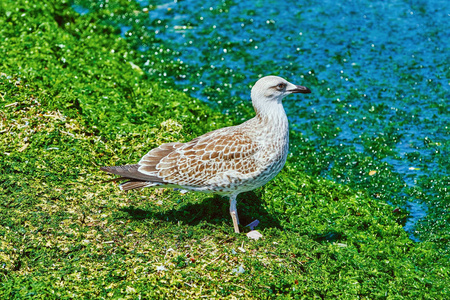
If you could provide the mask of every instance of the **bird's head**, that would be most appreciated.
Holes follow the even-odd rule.
[[[308,88],[303,86],[295,85],[280,77],[276,76],[267,76],[258,80],[253,87],[251,91],[251,97],[254,108],[257,114],[269,115],[273,115],[274,111],[278,111],[280,109],[284,111],[282,107],[282,99],[288,95],[294,93],[312,93]]]
[[[283,98],[288,95],[294,93],[312,93],[308,88],[303,86],[295,85],[280,77],[276,76],[267,76],[258,80],[253,87],[251,91],[251,97],[253,102],[270,102],[274,101],[280,103]]]

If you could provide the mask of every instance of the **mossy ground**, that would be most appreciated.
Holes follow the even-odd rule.
[[[374,200],[371,189],[361,191],[307,174],[298,159],[299,155],[312,162],[317,154],[315,146],[293,131],[293,141],[304,141],[301,147],[293,147],[293,153],[283,171],[265,187],[239,196],[238,208],[243,225],[258,218],[264,238],[255,241],[233,233],[226,199],[216,196],[167,190],[144,190],[123,194],[113,183],[101,183],[111,177],[99,171],[100,166],[135,162],[151,148],[163,142],[188,140],[200,134],[235,122],[175,89],[168,78],[177,74],[182,66],[167,53],[161,64],[161,42],[147,35],[147,43],[157,48],[144,52],[136,52],[136,46],[121,39],[118,30],[102,18],[107,12],[78,16],[65,1],[30,2],[21,0],[2,2],[0,9],[0,56],[3,66],[0,76],[0,210],[0,299],[123,298],[291,298],[446,299],[450,293],[448,249],[431,242],[413,243],[400,225],[406,214],[381,201]],[[127,1],[109,1],[112,13],[136,5]],[[143,73],[138,66],[148,61],[152,62],[154,73]],[[158,72],[170,74],[161,77]]]

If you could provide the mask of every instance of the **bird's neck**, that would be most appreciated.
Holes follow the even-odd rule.
[[[284,162],[280,166],[284,165],[288,151],[289,143],[289,135],[288,120],[281,102],[279,104],[266,106],[262,109],[255,108],[256,116],[248,122],[249,128],[255,142],[263,145],[263,149],[259,155],[265,156],[264,161],[271,160]]]
[[[281,101],[278,102],[274,101],[270,103],[267,103],[263,106],[258,107],[257,105],[253,105],[256,113],[256,118],[262,123],[266,124],[266,126],[272,127],[274,126],[279,128],[279,130],[288,130],[288,120],[283,106]]]

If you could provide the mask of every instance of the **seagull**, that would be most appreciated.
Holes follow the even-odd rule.
[[[120,189],[124,191],[148,187],[173,188],[209,193],[213,193],[229,197],[230,203],[230,213],[233,223],[235,233],[239,233],[239,221],[236,206],[237,195],[243,192],[250,191],[262,186],[275,177],[283,167],[286,161],[289,145],[289,137],[288,120],[281,100],[291,93],[312,93],[307,87],[295,85],[278,76],[267,76],[258,80],[251,90],[251,98],[256,116],[240,125],[222,128],[209,132],[184,143],[179,142],[165,143],[151,150],[136,164],[117,166],[107,166],[99,168],[103,171],[122,176],[111,181],[128,180],[119,185]]]

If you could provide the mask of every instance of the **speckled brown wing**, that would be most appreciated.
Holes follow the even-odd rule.
[[[210,132],[187,143],[183,144],[165,144],[151,151],[141,159],[139,171],[145,174],[161,178],[163,182],[170,184],[195,187],[216,185],[217,186],[225,186],[231,182],[247,178],[249,174],[256,172],[258,165],[254,155],[258,150],[258,145],[242,130],[240,130],[236,127],[229,127]]]
[[[157,176],[157,171],[156,167],[160,162],[164,158],[177,149],[181,147],[186,144],[182,143],[175,142],[173,143],[167,143],[163,144],[158,147],[151,150],[139,161],[138,165],[140,166],[139,171],[147,175],[153,176]]]

